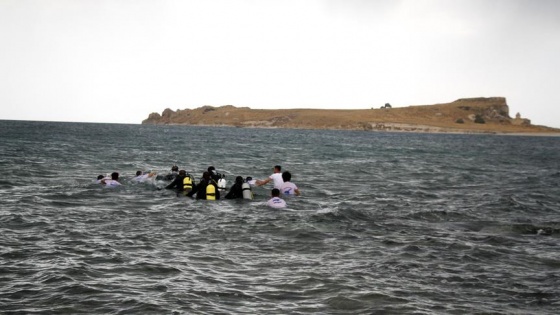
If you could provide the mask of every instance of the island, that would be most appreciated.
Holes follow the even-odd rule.
[[[530,124],[530,119],[524,118],[518,113],[514,117],[510,117],[509,108],[504,97],[479,97],[459,99],[453,102],[431,105],[418,105],[402,107],[394,107],[387,103],[378,108],[360,109],[254,109],[247,107],[236,107],[232,105],[227,105],[218,107],[210,106],[204,106],[194,109],[172,110],[168,108],[161,113],[151,113],[148,118],[144,120],[142,124],[170,125],[223,126],[260,128],[323,129],[407,132],[476,133],[509,134],[541,134],[560,135],[560,129]]]

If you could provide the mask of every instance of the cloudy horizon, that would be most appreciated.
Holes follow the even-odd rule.
[[[560,1],[546,0],[459,0],[455,1],[431,0],[368,1],[362,0],[267,1],[245,0],[182,1],[0,0],[0,37],[4,46],[0,53],[1,119],[128,123],[139,123],[153,112],[162,112],[165,108],[178,109],[228,105],[267,109],[295,108],[354,109],[376,108],[388,102],[397,107],[451,102],[460,98],[506,96],[512,118],[518,112],[536,124],[560,128],[560,85],[555,77],[559,69],[560,39]]]

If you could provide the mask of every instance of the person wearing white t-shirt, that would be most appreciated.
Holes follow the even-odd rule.
[[[286,171],[282,173],[282,177],[284,182],[280,189],[281,193],[285,195],[292,195],[299,196],[300,192],[298,188],[295,184],[291,182],[291,173],[288,171]]]
[[[132,177],[132,181],[140,183],[145,182],[154,178],[152,177],[156,175],[156,173],[154,172],[144,173],[140,170],[136,172],[136,175],[133,179]]]
[[[95,183],[98,184],[102,184],[102,180],[108,180],[112,179],[110,177],[106,177],[103,175],[98,175],[96,180]]]
[[[287,206],[286,202],[281,198],[279,197],[280,195],[280,190],[275,188],[271,190],[271,196],[272,198],[268,200],[267,205],[272,208],[286,208]]]
[[[281,189],[282,185],[284,182],[282,178],[281,170],[281,166],[279,165],[275,165],[277,166],[274,166],[273,174],[269,176],[266,180],[257,180],[256,183],[257,186],[261,186],[273,181],[274,185],[274,188]]]
[[[114,187],[121,186],[121,184],[122,183],[118,182],[119,177],[119,173],[117,172],[113,172],[111,175],[111,179],[103,179],[101,180],[101,184],[107,187]]]

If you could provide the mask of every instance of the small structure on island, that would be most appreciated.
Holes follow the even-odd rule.
[[[516,118],[512,119],[512,124],[514,125],[527,126],[531,125],[531,121],[529,119],[523,118],[521,116],[519,112],[518,112],[515,117]]]

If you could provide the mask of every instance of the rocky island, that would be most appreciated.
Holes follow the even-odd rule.
[[[390,104],[386,104],[380,108],[343,110],[319,109],[278,109],[274,110],[256,109],[227,105],[218,107],[204,106],[195,109],[173,110],[167,108],[161,113],[152,113],[141,124],[189,125],[202,126],[217,126],[277,128],[357,130],[379,131],[430,132],[463,133],[560,134],[560,130],[544,126],[532,125],[530,120],[517,113],[514,118],[510,117],[509,108],[504,97],[492,97],[488,98],[471,98],[459,99],[450,103],[430,105],[422,105],[392,108]]]

